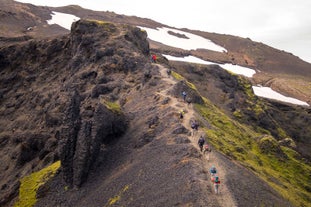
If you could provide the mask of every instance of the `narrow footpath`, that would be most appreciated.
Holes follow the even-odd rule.
[[[203,160],[205,172],[209,172],[210,168],[214,165],[217,170],[217,175],[219,176],[221,184],[220,185],[218,194],[215,194],[214,189],[212,182],[210,182],[210,187],[211,191],[209,196],[217,200],[220,206],[225,207],[236,207],[237,205],[231,193],[226,186],[226,182],[228,178],[226,174],[226,170],[222,166],[220,160],[214,150],[208,156],[208,153],[203,156],[204,160]],[[185,128],[192,132],[191,125],[191,120],[195,120],[197,116],[193,108],[192,104],[188,105],[187,103],[183,102],[182,98],[178,99],[168,94],[168,92],[177,82],[173,77],[169,77],[167,73],[167,68],[161,65],[157,64],[163,81],[167,82],[168,86],[167,88],[157,93],[165,97],[170,98],[170,106],[177,110],[176,111],[184,110],[185,112],[184,117],[182,123]],[[205,140],[208,144],[208,140],[206,136],[203,131],[199,129],[194,135],[189,137],[194,147],[199,151],[198,140],[201,135],[205,136]],[[211,175],[207,174],[207,176],[209,180]]]

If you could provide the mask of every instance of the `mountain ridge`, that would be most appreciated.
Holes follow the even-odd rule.
[[[261,154],[270,154],[272,160],[275,156],[291,165],[291,150],[297,150],[295,157],[302,165],[298,172],[305,172],[299,178],[305,182],[304,174],[308,174],[310,142],[307,138],[309,134],[310,112],[307,107],[297,107],[277,102],[261,100],[253,95],[249,87],[249,80],[230,74],[218,67],[167,61],[160,53],[163,49],[162,44],[158,50],[149,45],[146,33],[132,26],[95,20],[82,20],[74,24],[71,34],[40,40],[35,39],[19,44],[2,45],[0,51],[1,79],[1,162],[1,205],[11,206],[16,201],[20,178],[30,173],[41,169],[61,158],[63,165],[56,177],[39,190],[37,206],[64,203],[68,206],[75,205],[119,205],[136,206],[148,203],[152,206],[199,205],[221,206],[220,201],[211,192],[207,166],[202,164],[204,158],[191,143],[187,122],[180,123],[177,110],[171,107],[172,97],[162,97],[162,91],[172,85],[165,84],[161,67],[171,68],[173,72],[171,79],[178,82],[168,95],[180,99],[181,90],[186,90],[193,99],[193,107],[196,111],[195,118],[199,119],[204,134],[215,150],[215,156],[223,157],[225,165],[232,165],[228,169],[237,168],[230,159],[243,163],[247,156],[255,157],[257,164],[248,163],[243,167],[228,171],[230,178],[225,184],[238,200],[238,205],[267,205],[279,202],[280,206],[290,205],[299,206],[295,192],[291,191],[293,204],[287,204],[289,197],[283,198],[270,187],[272,183],[288,188],[287,180],[293,175],[284,173],[279,180],[278,174],[265,175],[266,170],[270,170]],[[230,138],[224,131],[228,122],[226,117],[253,127],[258,135],[246,132]],[[301,194],[304,202],[308,203],[308,183],[295,183],[299,189],[304,189]],[[256,154],[245,154],[250,144],[256,149],[258,144],[263,152]],[[250,179],[241,185],[236,173],[240,170]],[[150,63],[150,52],[158,54],[160,66]],[[239,146],[235,137],[253,138]],[[126,116],[121,119],[124,124],[111,124],[120,117],[120,113]],[[219,109],[227,116],[208,114]],[[92,193],[89,198],[81,196],[88,188]],[[252,182],[261,187],[261,191],[255,193]],[[72,148],[76,148],[75,157],[67,156]],[[190,52],[171,50],[171,54],[182,54]],[[287,117],[293,123],[281,122],[283,117]],[[100,150],[90,150],[93,146],[101,145]],[[181,102],[177,106],[190,110]],[[78,130],[71,133],[65,130],[78,128]],[[276,149],[265,146],[266,141]],[[282,115],[279,120],[270,117]],[[91,143],[87,143],[88,137],[93,137]],[[184,189],[182,195],[175,189]],[[290,146],[293,141],[298,146]],[[256,168],[264,165],[264,170]],[[57,196],[56,191],[65,196]],[[124,129],[118,129],[113,126],[120,126]],[[300,133],[299,126],[305,130]],[[249,200],[254,194],[256,199]],[[101,134],[98,141],[96,134]],[[70,164],[65,164],[68,157]],[[97,192],[95,186],[102,190]],[[93,154],[97,159],[92,161]],[[67,175],[69,180],[62,178]],[[118,200],[118,195],[124,199]]]

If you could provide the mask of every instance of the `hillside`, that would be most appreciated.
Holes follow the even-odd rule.
[[[185,28],[181,30],[202,36],[227,49],[228,53],[215,52],[207,49],[185,50],[178,48],[169,47],[160,43],[149,39],[150,47],[153,51],[162,54],[170,54],[178,56],[193,55],[208,61],[237,64],[243,66],[253,68],[259,71],[252,79],[254,85],[258,84],[269,87],[287,96],[296,98],[309,103],[310,106],[311,88],[309,83],[311,80],[311,68],[310,64],[287,52],[278,50],[263,44],[259,42],[255,42],[248,38],[243,38],[234,36],[201,31],[190,30]],[[33,38],[42,38],[53,37],[69,33],[70,32],[57,24],[51,25],[47,24],[47,20],[51,19],[52,11],[63,12],[63,13],[72,14],[84,19],[96,19],[102,21],[107,21],[151,28],[164,27],[171,27],[148,19],[131,16],[120,15],[113,12],[105,12],[88,10],[74,5],[56,8],[50,7],[37,7],[30,4],[24,4],[16,2],[12,0],[0,0],[1,5],[5,5],[0,9],[2,13],[0,20],[1,28],[0,43],[4,45],[14,42],[26,41]]]
[[[292,60],[292,67],[297,67],[296,75],[308,81],[308,64],[291,55],[258,43],[252,43],[264,56],[273,58],[274,71],[269,70],[270,61],[259,61],[257,54],[246,50],[243,44],[233,45],[237,37],[192,31],[223,45],[226,37],[231,44],[228,54],[197,50],[186,51],[162,45],[147,38],[147,34],[134,25],[154,27],[161,25],[150,20],[117,15],[113,13],[88,11],[75,6],[60,8],[36,7],[2,0],[8,8],[1,7],[2,16],[1,23],[11,13],[12,21],[26,10],[37,21],[39,17],[45,32],[53,29],[54,33],[44,32],[38,27],[26,35],[22,32],[16,38],[7,33],[1,34],[0,59],[0,173],[0,206],[57,206],[255,206],[308,206],[310,202],[310,153],[311,119],[310,108],[277,102],[256,97],[251,88],[252,83],[276,75],[287,81],[293,74],[292,70],[283,69],[283,63],[277,63],[283,58]],[[251,79],[229,73],[215,65],[203,65],[170,61],[161,55],[164,50],[167,55],[195,54],[203,59],[221,62],[233,62],[241,64],[238,57],[247,57],[247,65],[261,66],[268,75]],[[110,18],[109,21],[83,20],[74,23],[70,33],[56,25],[48,26],[41,14],[48,14],[51,9],[83,15],[100,19]],[[219,196],[213,193],[208,170],[211,165],[217,165],[222,182]],[[198,151],[197,140],[201,134],[214,149],[209,158]],[[196,136],[191,136],[190,122],[194,118],[201,124]],[[181,91],[186,91],[193,101],[189,106],[181,99]],[[156,64],[150,62],[150,53],[156,53],[159,58]],[[180,120],[178,116],[180,109],[186,110],[184,119]],[[283,85],[273,78],[267,84]],[[13,9],[17,5],[21,10],[7,12],[7,8]],[[171,77],[166,74],[168,67],[173,71]],[[300,78],[290,83],[297,86]],[[307,94],[310,89],[306,88],[300,94]],[[23,22],[11,30],[19,30]],[[241,39],[240,43],[252,41]],[[291,84],[286,84],[292,92]]]

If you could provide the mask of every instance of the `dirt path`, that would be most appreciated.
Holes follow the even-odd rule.
[[[219,190],[219,194],[215,195],[214,190],[212,183],[211,182],[211,187],[212,191],[210,196],[217,200],[219,205],[225,207],[235,207],[237,206],[236,202],[227,187],[226,182],[228,178],[226,173],[226,169],[223,168],[220,160],[215,152],[211,152],[210,154],[205,155],[203,161],[206,172],[209,172],[210,167],[214,165],[218,171],[217,175],[219,176],[221,183]],[[169,86],[165,89],[157,93],[163,96],[170,98],[170,105],[178,111],[182,109],[186,112],[182,122],[183,126],[187,128],[190,131],[192,131],[190,124],[190,120],[196,118],[196,114],[191,104],[190,107],[188,104],[182,101],[182,99],[178,100],[178,99],[169,95],[168,92],[177,82],[177,81],[167,75],[167,68],[161,65],[157,65],[161,74],[163,81],[166,81]],[[197,141],[200,136],[205,134],[200,130],[196,133],[190,137],[192,144],[199,150],[198,146]],[[208,177],[211,175],[207,175]]]

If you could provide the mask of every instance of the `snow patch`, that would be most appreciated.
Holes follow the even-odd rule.
[[[53,11],[52,14],[52,19],[48,20],[47,19],[47,23],[51,25],[52,24],[57,24],[64,28],[68,30],[71,30],[71,26],[73,22],[78,21],[80,18],[74,15],[58,12]]]
[[[221,64],[213,62],[203,60],[199,58],[193,56],[179,57],[172,56],[163,54],[168,60],[179,61],[189,62],[193,63],[204,64],[209,65],[214,64],[218,65],[226,70],[236,74],[243,75],[247,77],[252,77],[256,72],[255,70],[250,68],[244,67],[238,65],[228,64]]]
[[[255,94],[256,95],[262,97],[276,100],[284,102],[291,103],[296,105],[300,105],[309,106],[309,104],[305,102],[301,101],[297,99],[285,96],[273,90],[269,87],[253,86],[252,87]]]
[[[146,31],[149,39],[159,42],[166,45],[170,46],[187,50],[196,49],[207,49],[219,52],[226,52],[228,51],[224,48],[214,43],[210,40],[197,35],[192,34],[190,33],[175,29],[163,27],[161,28],[154,29],[143,27],[138,27]],[[185,38],[181,37],[177,37],[177,36],[169,33],[169,31],[170,31],[176,34],[184,36]]]

